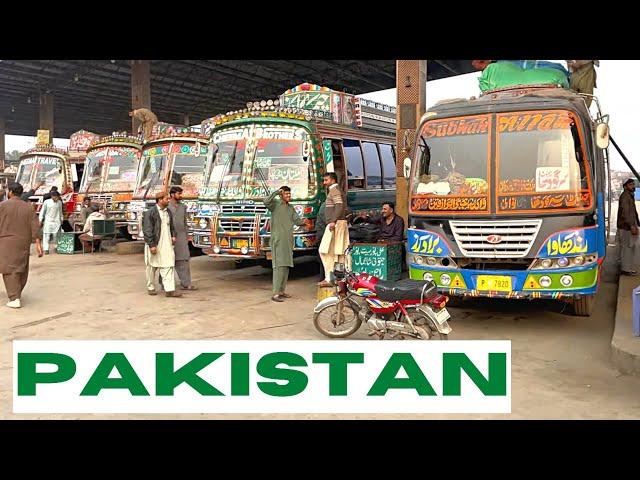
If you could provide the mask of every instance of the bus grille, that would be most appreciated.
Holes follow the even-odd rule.
[[[266,214],[267,210],[266,206],[262,205],[254,204],[235,204],[233,205],[221,205],[221,213],[226,214],[239,214],[254,215],[259,213],[263,215]]]
[[[219,218],[219,224],[221,228],[224,232],[236,232],[252,234],[254,230],[255,221],[255,217],[248,217],[241,220],[236,219],[224,218]],[[260,228],[263,228],[267,219],[263,218],[260,223]]]
[[[484,258],[512,258],[525,257],[529,252],[535,240],[542,223],[541,218],[531,220],[513,220],[501,221],[497,220],[481,221],[450,221],[452,232],[459,248],[463,255],[467,257]],[[488,241],[491,236],[494,243],[499,240],[496,244]]]

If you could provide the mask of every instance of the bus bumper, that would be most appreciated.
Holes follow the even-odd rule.
[[[429,274],[437,286],[440,293],[452,296],[485,297],[496,298],[529,299],[551,298],[549,299],[573,298],[596,293],[600,270],[598,262],[586,266],[561,269],[515,271],[511,270],[483,270],[447,269],[409,263],[409,274],[411,279],[420,280],[429,279]],[[491,290],[479,288],[479,277],[499,277],[507,280],[507,285],[502,281],[503,287],[499,290]],[[550,278],[550,285],[542,287],[540,279],[544,277]]]

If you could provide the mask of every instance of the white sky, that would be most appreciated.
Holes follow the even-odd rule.
[[[597,72],[597,87],[594,93],[598,98],[604,113],[610,115],[611,134],[625,154],[636,168],[640,168],[640,137],[635,130],[637,128],[636,117],[640,109],[640,96],[635,95],[636,82],[640,75],[640,61],[636,60],[601,60]],[[427,82],[427,109],[441,99],[455,98],[466,98],[479,95],[478,79],[480,72]],[[8,135],[6,139],[6,151],[18,150],[23,151],[35,145],[35,137],[16,136]],[[364,98],[396,106],[396,89],[390,89],[361,95]],[[616,170],[629,170],[612,145],[611,148],[612,168]],[[55,138],[54,144],[61,147],[67,147],[70,140]]]

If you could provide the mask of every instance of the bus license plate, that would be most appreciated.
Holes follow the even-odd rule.
[[[501,276],[483,275],[479,275],[477,281],[477,290],[490,291],[495,291],[512,292],[511,276]]]
[[[234,239],[233,242],[235,248],[238,248],[249,247],[249,240],[247,239]]]

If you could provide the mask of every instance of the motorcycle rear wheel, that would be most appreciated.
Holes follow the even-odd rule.
[[[337,326],[338,314],[338,304],[334,304],[328,305],[318,312],[314,314],[313,320],[314,326],[319,332],[328,337],[333,338],[342,338],[350,336],[360,328],[362,321],[348,302],[342,302],[342,308],[343,322]]]
[[[418,331],[419,338],[423,340],[437,339],[442,340],[448,340],[448,335],[439,332],[436,327],[433,320],[432,320],[422,313],[417,313],[411,316],[415,326]]]

